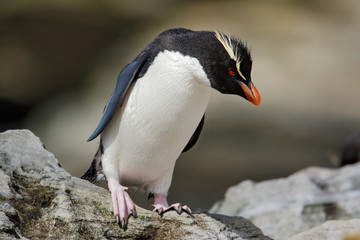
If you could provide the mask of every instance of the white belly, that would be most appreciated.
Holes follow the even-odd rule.
[[[113,118],[103,133],[104,154],[102,159],[103,171],[106,177],[119,179],[120,183],[126,186],[138,186],[150,192],[166,194],[171,184],[172,175],[176,160],[179,156],[194,132],[204,113],[208,102],[211,89],[208,84],[206,76],[199,63],[196,59],[173,52],[165,51],[157,56],[145,75],[134,84],[120,110]],[[166,69],[158,67],[166,65]]]

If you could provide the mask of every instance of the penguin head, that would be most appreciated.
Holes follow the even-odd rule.
[[[155,56],[160,52],[166,50],[183,53],[181,54],[194,57],[200,62],[203,69],[206,74],[212,88],[217,90],[222,93],[227,94],[235,94],[243,97],[256,105],[260,105],[260,97],[259,93],[251,80],[252,59],[249,51],[245,45],[239,40],[232,38],[228,35],[223,34],[217,31],[194,31],[183,28],[176,28],[167,30],[161,33],[145,50]]]
[[[215,35],[217,42],[217,47],[215,47],[216,53],[211,54],[211,60],[206,61],[209,65],[204,67],[210,81],[211,87],[225,94],[235,94],[243,97],[256,105],[260,105],[260,94],[252,82],[251,77],[252,61],[250,53],[246,46],[239,40],[234,39],[217,31],[216,30]]]

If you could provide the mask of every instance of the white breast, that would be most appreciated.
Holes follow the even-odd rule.
[[[211,87],[206,75],[197,59],[175,52],[165,51],[158,54],[144,76],[135,83],[126,98],[121,109],[113,118],[103,133],[104,154],[102,159],[104,175],[108,178],[117,178],[123,185],[141,187],[150,192],[166,194],[170,186],[173,171],[176,160],[194,132],[204,113],[208,103]]]

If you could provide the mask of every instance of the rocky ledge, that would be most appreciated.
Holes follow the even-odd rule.
[[[113,215],[110,195],[107,190],[92,184],[84,180],[72,176],[61,167],[54,155],[46,150],[40,140],[28,130],[16,130],[0,133],[0,239],[150,239],[270,239],[262,234],[260,230],[244,217],[230,217],[218,214],[211,214],[204,211],[196,211],[192,216],[185,214],[179,215],[173,212],[166,213],[163,217],[150,211],[137,207],[138,218],[130,218],[127,231],[122,230],[117,224]]]
[[[0,239],[254,239],[290,239],[294,240],[307,239],[359,239],[360,227],[360,164],[344,167],[340,169],[308,168],[285,178],[256,183],[249,181],[245,181],[229,189],[224,200],[214,205],[210,212],[198,210],[191,216],[186,214],[179,215],[170,212],[161,217],[150,211],[137,207],[138,218],[130,218],[128,228],[125,232],[117,225],[112,213],[111,199],[108,191],[81,179],[72,176],[61,167],[54,155],[46,150],[40,140],[28,130],[15,130],[0,133]],[[253,223],[260,227],[268,237]]]

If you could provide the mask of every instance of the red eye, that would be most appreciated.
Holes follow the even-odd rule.
[[[235,72],[233,70],[229,70],[229,74],[233,76],[235,75]]]

